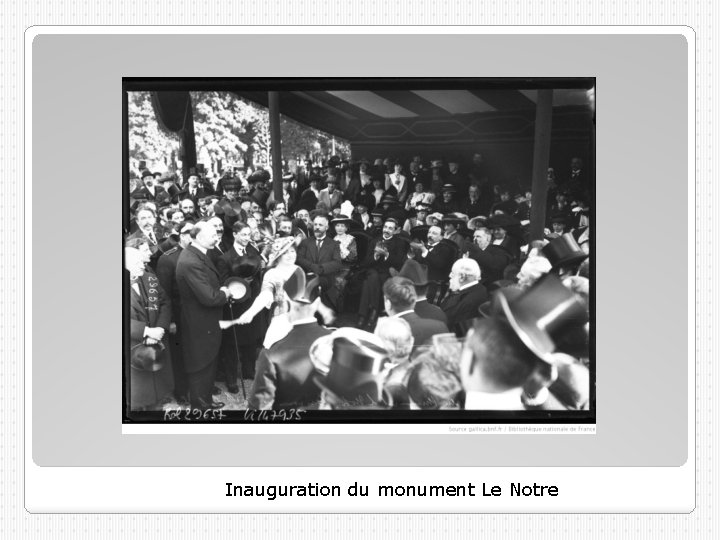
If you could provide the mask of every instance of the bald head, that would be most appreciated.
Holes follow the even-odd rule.
[[[216,228],[209,222],[202,221],[197,223],[190,233],[191,238],[193,239],[193,243],[206,250],[211,249],[216,246],[219,239]]]

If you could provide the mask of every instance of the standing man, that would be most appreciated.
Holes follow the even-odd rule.
[[[175,383],[174,396],[179,405],[189,405],[187,398],[188,387],[187,375],[183,359],[181,341],[181,332],[180,328],[182,315],[180,294],[176,278],[176,269],[180,254],[189,246],[192,240],[190,234],[194,226],[192,222],[184,221],[179,226],[179,243],[159,258],[157,268],[157,274],[161,287],[171,299],[172,311],[172,320],[169,330],[170,336],[169,345],[173,367],[174,383]]]
[[[342,192],[337,189],[337,180],[333,175],[327,179],[327,187],[319,192],[318,202],[323,204],[331,211],[336,208],[339,208],[343,201],[343,197]]]
[[[145,240],[150,248],[151,256],[149,264],[150,268],[154,271],[157,265],[157,262],[162,253],[159,248],[159,246],[163,239],[163,228],[158,224],[155,212],[148,206],[140,206],[136,212],[135,219],[137,230],[128,236],[126,240],[139,239]]]
[[[234,320],[249,309],[260,292],[261,286],[261,271],[263,264],[260,252],[251,244],[251,229],[247,224],[238,221],[233,225],[234,245],[219,258],[217,266],[221,283],[226,283],[229,278],[238,277],[247,280],[250,291],[249,298],[241,302],[232,302],[224,306],[223,320]],[[243,379],[253,379],[255,374],[256,348],[262,343],[265,322],[263,317],[255,317],[252,322],[241,327],[233,326],[223,332],[222,349],[222,368],[229,393],[237,394],[239,390],[237,383],[239,361],[241,365],[241,375]]]
[[[193,407],[200,409],[218,409],[225,405],[221,402],[213,402],[212,397],[213,385],[222,336],[219,324],[222,314],[222,310],[230,295],[228,287],[220,287],[220,277],[216,268],[207,256],[207,252],[215,247],[218,241],[218,236],[214,227],[206,222],[200,222],[190,231],[191,243],[179,256],[176,274],[181,303],[181,332],[185,366],[187,370],[190,402]]]

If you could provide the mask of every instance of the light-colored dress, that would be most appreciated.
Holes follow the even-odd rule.
[[[282,339],[288,334],[293,327],[288,318],[289,304],[289,300],[284,288],[285,283],[292,272],[286,276],[276,267],[270,269],[264,274],[261,291],[269,291],[272,295],[272,300],[268,303],[267,308],[272,308],[272,317],[265,336],[263,346],[269,349],[273,344]]]

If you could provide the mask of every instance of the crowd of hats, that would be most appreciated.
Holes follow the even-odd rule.
[[[360,194],[352,202],[355,208],[367,205],[371,216],[395,223],[400,235],[414,248],[423,248],[430,226],[451,227],[466,238],[466,246],[456,253],[462,258],[473,244],[472,231],[483,228],[493,231],[499,229],[518,239],[524,250],[513,263],[517,268],[491,287],[493,291],[489,301],[477,307],[477,319],[501,319],[527,350],[542,363],[557,364],[560,352],[574,354],[575,361],[587,363],[589,359],[587,324],[590,312],[586,297],[576,291],[589,291],[590,264],[588,247],[579,245],[580,231],[587,237],[588,219],[583,222],[578,217],[591,214],[587,195],[565,192],[561,182],[550,194],[568,198],[572,211],[555,212],[549,199],[546,224],[563,224],[566,230],[529,243],[528,225],[519,215],[500,210],[472,217],[461,211],[438,212],[428,203],[420,202],[407,214],[395,212],[407,208],[393,191],[383,193],[378,204]],[[393,396],[383,384],[392,364],[382,342],[375,334],[352,328],[341,328],[311,348],[308,354],[315,367],[314,381],[336,407],[393,407]],[[202,203],[208,205],[206,216],[221,216],[226,232],[235,221],[246,221],[251,216],[243,208],[243,198],[249,198],[267,215],[266,200],[256,194],[270,191],[271,173],[261,168],[245,176],[234,170],[222,175],[221,189],[217,192],[202,170],[190,169],[185,176],[198,176],[208,196]],[[360,167],[364,168],[373,183],[381,182],[382,189],[397,160],[385,159],[351,161],[333,155],[322,163],[305,162],[303,171],[284,171],[281,181],[294,189],[318,189],[330,184],[346,186],[341,174],[349,170],[355,178]],[[423,408],[440,373],[448,372],[460,380],[451,360],[435,358],[441,354],[427,346],[419,349],[412,357],[412,369],[406,381],[412,381],[419,401],[416,406]],[[309,279],[299,268],[286,283],[285,290],[290,301],[310,305],[318,299],[318,278]],[[326,214],[331,218],[329,232],[332,237],[336,225],[343,224],[351,234],[367,228],[355,216],[328,209],[319,204],[312,211]],[[271,267],[295,245],[296,237],[271,238],[267,244],[267,267]],[[246,300],[250,294],[247,278],[257,273],[257,267],[243,269],[226,283],[236,299]],[[428,286],[428,268],[410,259],[400,271],[391,274],[410,279],[417,287]],[[158,187],[182,189],[181,174],[155,173],[145,168],[137,175],[142,182],[151,176]],[[423,186],[430,190],[428,171],[445,171],[446,162],[458,163],[461,159],[452,156],[449,160],[434,158],[419,164]],[[177,242],[178,235],[192,229],[192,218],[179,225],[163,221],[169,242]],[[454,183],[443,182],[434,188],[437,197],[447,192],[463,200],[468,197]],[[147,195],[139,188],[131,193],[131,203],[136,211],[148,200]],[[522,195],[521,190],[513,190],[504,185],[492,191],[495,203],[499,203],[501,194]],[[424,222],[402,230],[405,223],[403,216],[423,216]],[[581,328],[581,347],[576,343],[567,344],[567,335]],[[463,385],[456,385],[456,402],[462,403]],[[293,223],[294,228],[300,226],[308,233],[306,223]]]

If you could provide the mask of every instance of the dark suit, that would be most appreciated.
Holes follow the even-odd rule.
[[[186,199],[191,199],[195,205],[196,208],[198,208],[198,199],[204,198],[212,195],[215,193],[213,191],[201,186],[196,187],[194,194],[190,194],[190,189],[186,186],[183,190],[179,191],[175,197],[173,198],[173,202],[176,203]]]
[[[170,204],[171,200],[170,196],[164,188],[160,186],[154,186],[154,193],[151,193],[147,187],[143,185],[135,190],[129,196],[134,199],[139,199],[143,197],[150,201],[155,203],[159,207]]]
[[[382,284],[390,277],[390,268],[400,271],[406,259],[409,244],[396,235],[387,240],[382,237],[371,239],[363,265],[367,270],[361,293],[359,311],[360,315],[364,317],[372,310],[378,311],[380,305]],[[375,248],[380,242],[384,244],[389,254],[387,258],[375,255]]]
[[[429,303],[427,299],[417,300],[415,307],[415,313],[420,317],[426,319],[433,319],[441,322],[447,326],[447,317],[443,311],[439,306]]]
[[[178,245],[165,253],[159,258],[156,272],[162,288],[169,295],[172,305],[172,321],[177,325],[175,334],[169,336],[169,345],[173,366],[173,371],[176,397],[184,397],[187,393],[187,377],[182,354],[181,337],[181,300],[176,278],[176,269],[178,260],[183,248]]]
[[[461,291],[452,292],[445,298],[440,306],[448,317],[448,327],[460,337],[464,336],[467,332],[469,321],[478,316],[478,309],[481,304],[485,302],[488,298],[487,292],[484,286],[478,282],[478,283]]]
[[[252,379],[255,374],[256,348],[261,344],[264,336],[264,316],[257,315],[250,324],[241,326],[235,325],[223,332],[221,362],[226,383],[230,385],[236,385],[238,373],[238,355],[242,364],[242,379]],[[248,244],[242,257],[234,245],[218,259],[217,267],[220,277],[220,282],[224,284],[229,277],[245,277],[247,270],[242,269],[252,265],[258,265],[256,274],[246,279],[250,281],[250,296],[244,302],[233,302],[225,304],[223,311],[223,319],[228,320],[236,318],[248,310],[260,292],[261,286],[260,268],[261,262],[260,254],[256,248]]]
[[[457,245],[447,240],[443,239],[432,247],[428,245],[428,253],[424,256],[420,255],[415,257],[419,263],[427,266],[429,283],[427,293],[427,298],[430,303],[437,304],[446,291],[450,272],[453,264],[457,257]]]
[[[434,334],[448,333],[449,330],[446,324],[437,320],[421,318],[416,312],[401,315],[401,318],[407,321],[410,326],[414,341],[413,351],[420,346],[428,343]]]
[[[318,401],[320,397],[320,389],[311,379],[315,370],[308,353],[310,347],[315,340],[322,336],[329,335],[331,331],[322,327],[315,322],[295,325],[286,337],[276,343],[269,349],[263,349],[258,359],[256,375],[248,401],[248,407],[254,409],[283,409],[303,407]]]
[[[511,261],[512,257],[509,252],[499,246],[489,244],[484,251],[476,244],[472,244],[469,250],[469,257],[477,262],[481,270],[481,283],[485,285],[503,279],[503,274],[504,270]]]
[[[163,252],[160,248],[160,246],[163,241],[163,229],[158,225],[153,225],[153,233],[156,240],[155,244],[143,231],[139,229],[127,236],[126,240],[135,239],[142,239],[147,241],[151,252],[151,257],[149,265],[153,271],[156,269],[158,261]]]
[[[167,335],[171,319],[171,302],[160,285],[157,276],[145,272],[137,281],[139,293],[131,285],[130,290],[130,348],[138,345],[144,340],[144,329],[160,327],[164,329]],[[161,400],[173,391],[173,372],[167,349],[163,353],[165,364],[163,368],[156,372],[142,371],[129,367],[129,350],[126,358],[125,377],[129,384],[129,401],[131,410],[147,407],[154,407],[160,404]],[[168,340],[164,339],[165,345]]]
[[[180,254],[176,271],[176,276],[181,302],[181,328],[184,359],[189,381],[190,400],[193,405],[202,408],[203,403],[210,404],[217,357],[220,349],[222,335],[219,324],[227,297],[220,289],[219,273],[209,258],[192,244]]]
[[[335,305],[330,299],[337,298],[336,291],[331,291],[335,286],[334,276],[343,268],[340,252],[339,244],[327,235],[324,238],[319,249],[317,245],[317,239],[312,235],[300,242],[297,251],[297,255],[296,264],[302,268],[306,273],[312,272],[320,277],[320,285],[322,289],[322,294],[323,302]]]

